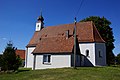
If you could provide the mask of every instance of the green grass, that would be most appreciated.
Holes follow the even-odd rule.
[[[55,69],[38,70],[33,71],[29,69],[22,69],[24,68],[19,69],[19,71],[15,73],[9,73],[11,74],[4,73],[0,73],[0,80],[120,80],[120,67],[82,67],[75,69],[71,68]]]

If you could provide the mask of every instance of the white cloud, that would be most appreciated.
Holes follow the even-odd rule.
[[[7,40],[7,38],[3,37],[2,40]]]

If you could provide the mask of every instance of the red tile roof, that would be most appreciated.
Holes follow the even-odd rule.
[[[25,50],[16,50],[16,55],[19,55],[21,59],[25,60]]]
[[[67,39],[65,38],[67,37],[55,37],[51,38],[42,38],[38,44],[33,52],[34,53],[72,53],[73,48],[74,44],[74,39],[75,38],[71,37]]]
[[[68,30],[69,30],[69,35],[73,35],[74,27],[76,25],[72,24],[63,24],[65,25],[52,26],[43,28],[41,31],[36,31],[33,36],[28,45],[27,46],[27,47],[30,46],[28,47],[32,46],[36,46],[40,40],[41,38],[48,37],[61,37],[65,36],[65,31]],[[78,42],[105,42],[101,37],[95,26],[92,22],[93,21],[89,21],[87,22],[80,22],[76,24],[77,28],[77,34]]]
[[[33,36],[28,45],[26,46],[34,46],[39,42],[40,38],[49,37],[61,37],[65,36],[65,31],[68,30],[69,30],[69,34],[72,35],[73,35],[73,31],[74,29],[73,25],[69,24],[64,24],[66,25],[61,25],[48,27],[44,28],[40,31],[36,31]]]
[[[76,27],[77,25],[77,34],[78,42],[97,42],[104,43],[105,42],[100,35],[97,29],[96,30],[96,26],[92,23],[94,22],[91,21],[87,22],[83,22],[77,23]]]
[[[52,53],[65,52],[71,52],[73,48],[73,40],[74,42],[73,38],[74,28],[75,25],[73,24],[63,24],[65,25],[52,26],[43,28],[41,31],[36,31],[34,34],[32,38],[27,46],[27,47],[36,46],[35,51],[34,49],[33,53],[50,53],[48,52]],[[77,33],[75,34],[77,34],[77,38],[79,43],[82,42],[98,42],[103,43],[105,42],[101,37],[95,26],[92,21],[87,21],[89,22],[78,22],[76,25]],[[65,32],[67,32],[65,31],[69,30],[69,37],[71,37],[67,39],[65,38],[66,34]]]

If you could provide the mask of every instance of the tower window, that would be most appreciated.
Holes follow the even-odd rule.
[[[86,57],[90,56],[89,55],[89,50],[86,50]]]
[[[39,25],[36,26],[39,27]]]

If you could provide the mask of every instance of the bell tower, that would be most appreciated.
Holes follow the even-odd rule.
[[[41,14],[37,19],[36,26],[36,31],[40,31],[44,26],[44,21],[43,23],[44,19],[42,15],[42,11]]]

